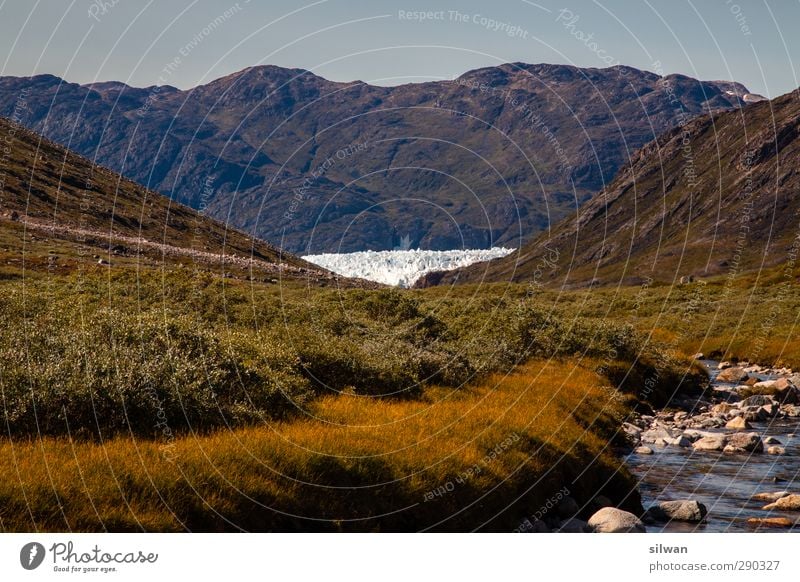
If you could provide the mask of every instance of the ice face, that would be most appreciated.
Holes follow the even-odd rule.
[[[475,263],[502,257],[512,253],[514,249],[496,247],[491,249],[438,251],[418,250],[369,251],[339,254],[334,253],[304,256],[305,260],[344,276],[363,279],[400,287],[410,287],[423,275],[430,272],[452,270]]]

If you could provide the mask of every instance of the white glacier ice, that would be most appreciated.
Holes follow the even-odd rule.
[[[303,256],[305,260],[343,276],[359,278],[399,287],[410,287],[424,274],[435,271],[445,271],[467,266],[474,263],[502,257],[514,251],[509,248],[496,247],[489,249],[437,251],[424,250],[365,251],[339,254],[333,253]]]

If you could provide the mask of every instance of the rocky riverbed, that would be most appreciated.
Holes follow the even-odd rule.
[[[742,363],[738,364],[701,360],[708,369],[712,380],[711,389],[701,399],[689,398],[673,401],[670,407],[651,416],[641,414],[622,426],[633,448],[627,459],[628,465],[639,481],[644,506],[654,506],[675,500],[690,500],[702,505],[706,513],[701,520],[669,520],[648,525],[648,531],[757,531],[782,529],[800,531],[800,487],[796,487],[800,472],[800,375],[788,369],[767,369]]]
[[[681,397],[672,401],[668,407],[651,415],[637,414],[622,425],[629,447],[625,454],[629,468],[637,479],[645,511],[640,516],[612,506],[608,499],[599,496],[584,506],[567,496],[553,504],[553,510],[535,521],[525,520],[518,532],[597,532],[601,533],[652,532],[800,531],[800,430],[800,375],[789,369],[766,369],[743,362],[738,364],[705,360],[699,354],[697,358],[709,371],[711,386],[701,397]]]

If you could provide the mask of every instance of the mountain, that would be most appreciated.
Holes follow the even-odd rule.
[[[187,91],[168,86],[135,88],[116,81],[79,85],[48,75],[0,78],[0,113],[154,190],[291,251],[307,253],[392,249],[399,246],[437,250],[507,246],[516,248],[576,209],[609,181],[629,161],[630,153],[690,116],[739,107],[754,97],[742,85],[725,81],[702,82],[680,75],[663,76],[631,68],[584,69],[561,65],[512,63],[471,71],[454,80],[379,87],[360,82],[334,83],[304,70],[264,66],[249,68]]]
[[[671,282],[712,275],[730,276],[764,267],[780,268],[780,278],[794,283],[800,233],[800,89],[771,101],[756,102],[740,111],[723,112],[696,119],[665,134],[639,150],[610,186],[590,200],[578,212],[510,256],[449,273],[430,274],[420,285],[489,281],[513,281],[567,286],[634,284]]]
[[[334,279],[330,273],[261,241],[257,240],[116,174],[4,118],[0,118],[0,135],[4,136],[0,159],[0,278],[39,271],[54,274],[67,274],[88,268],[95,269],[111,266],[154,267],[169,265],[177,268],[190,267],[200,271],[214,272],[223,269],[226,276],[273,281],[280,277],[308,279],[323,282]]]

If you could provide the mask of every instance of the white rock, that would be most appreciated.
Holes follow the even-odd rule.
[[[638,517],[632,513],[611,507],[604,507],[590,517],[588,524],[595,532],[602,533],[643,533],[646,531],[644,525]]]

